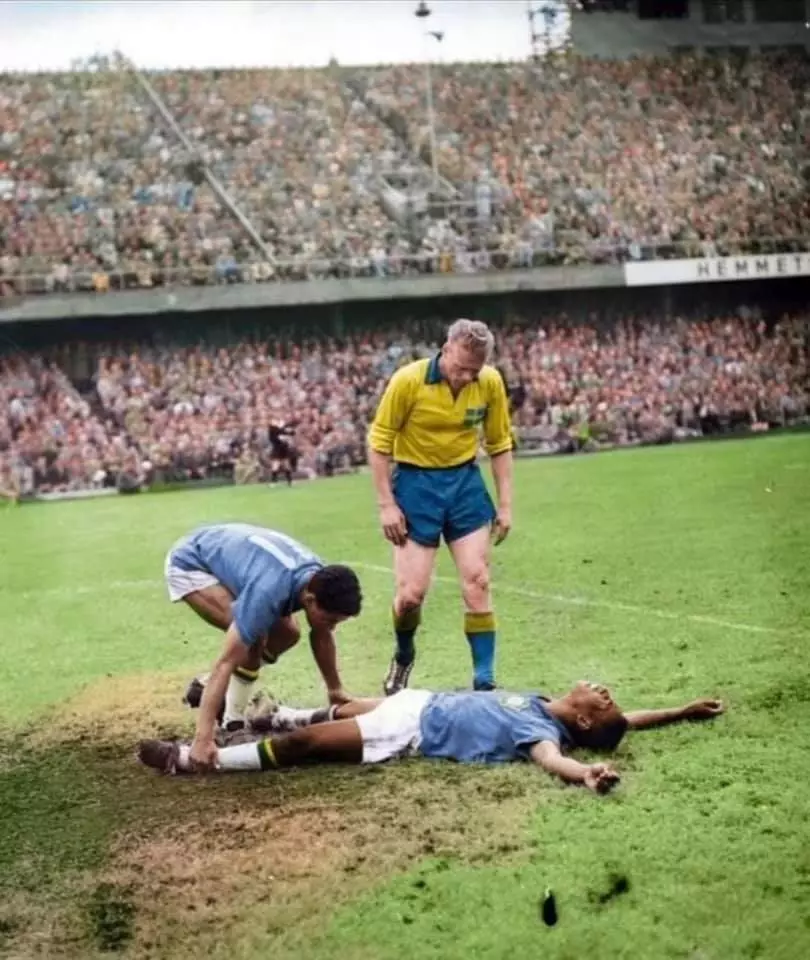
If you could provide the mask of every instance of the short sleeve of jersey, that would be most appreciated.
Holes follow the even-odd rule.
[[[368,431],[368,442],[372,449],[385,455],[392,455],[395,438],[405,424],[416,393],[418,363],[399,368],[391,378],[381,398],[373,420]]]
[[[524,710],[515,710],[511,732],[516,752],[520,756],[525,757],[529,754],[531,747],[536,743],[550,741],[559,747],[561,743],[560,734],[554,723],[538,714]]]
[[[252,578],[243,588],[233,606],[233,620],[245,645],[252,646],[265,635],[281,615],[287,604],[292,590],[292,576],[288,573],[280,577],[275,571],[271,576]]]
[[[489,456],[497,456],[513,449],[512,427],[508,399],[503,380],[495,368],[486,367],[482,373],[482,384],[485,388],[487,397],[487,412],[484,424],[484,436],[486,449]]]

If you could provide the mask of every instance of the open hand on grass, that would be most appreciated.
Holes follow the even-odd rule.
[[[684,712],[685,717],[690,720],[700,720],[709,719],[724,713],[724,706],[722,701],[718,699],[706,698],[700,698],[686,705]]]
[[[597,763],[590,765],[585,775],[584,782],[587,787],[595,793],[604,794],[608,792],[616,785],[620,782],[620,777],[613,767],[605,763]]]

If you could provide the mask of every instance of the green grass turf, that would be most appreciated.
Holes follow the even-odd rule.
[[[561,691],[581,677],[604,680],[627,708],[673,704],[705,693],[725,698],[729,714],[711,725],[671,728],[630,737],[615,760],[625,776],[617,794],[604,799],[557,784],[527,766],[487,771],[413,762],[374,772],[325,768],[272,777],[237,777],[195,783],[150,778],[129,759],[139,725],[148,734],[165,714],[136,708],[152,677],[170,677],[167,697],[175,704],[181,678],[205,667],[217,649],[219,637],[182,607],[169,606],[161,580],[164,554],[175,538],[204,522],[240,519],[284,528],[327,558],[357,563],[366,598],[364,616],[340,629],[343,679],[356,694],[377,692],[389,654],[389,554],[378,533],[368,477],[342,478],[292,489],[236,488],[31,506],[0,511],[0,609],[3,631],[0,671],[0,899],[13,890],[0,914],[0,951],[33,949],[20,930],[34,931],[54,955],[90,956],[93,949],[129,944],[128,956],[181,956],[180,948],[163,935],[157,906],[144,919],[130,874],[119,896],[100,879],[123,842],[150,843],[170,824],[193,828],[187,843],[208,843],[192,826],[235,811],[258,811],[264,836],[279,828],[277,810],[317,807],[295,826],[307,851],[308,824],[333,823],[306,869],[296,872],[280,854],[271,896],[210,905],[195,934],[197,949],[232,958],[292,951],[297,958],[494,957],[533,954],[559,959],[597,952],[601,957],[798,958],[810,955],[810,862],[805,829],[810,680],[806,656],[810,619],[810,439],[801,436],[623,452],[595,457],[521,462],[516,469],[515,531],[494,559],[501,686]],[[448,689],[469,683],[469,666],[452,566],[443,558],[419,639],[417,685]],[[265,676],[275,694],[303,703],[321,699],[319,680],[304,643]],[[113,682],[121,700],[104,706],[113,713],[136,709],[114,736],[91,725],[66,739],[59,729],[68,710],[74,726]],[[539,900],[548,885],[556,894],[561,921],[550,930],[539,919]],[[46,899],[63,928],[40,926],[26,898]],[[616,877],[627,878],[628,891],[601,902]],[[212,889],[221,884],[224,860],[208,880]],[[166,899],[185,897],[167,881]]]

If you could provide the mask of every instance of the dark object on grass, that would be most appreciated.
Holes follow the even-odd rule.
[[[630,883],[628,878],[625,874],[615,873],[611,873],[609,877],[609,888],[605,891],[592,895],[592,899],[601,904],[607,903],[611,900],[628,892],[630,888]]]
[[[547,889],[544,895],[541,905],[541,916],[544,923],[548,926],[555,926],[558,920],[558,915],[555,896],[551,890]]]

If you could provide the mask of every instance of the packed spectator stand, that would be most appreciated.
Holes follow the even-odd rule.
[[[111,63],[89,72],[0,76],[0,296],[77,290],[103,292],[175,284],[197,285],[517,268],[549,264],[806,249],[810,211],[808,136],[810,113],[810,63],[801,53],[751,54],[730,59],[687,55],[616,62],[570,57],[549,67],[530,63],[433,65],[435,128],[443,197],[430,193],[420,216],[396,215],[384,201],[387,182],[414,182],[430,173],[423,65],[293,70],[216,70],[151,74],[151,85],[185,136],[184,146],[160,116],[133,72]],[[216,177],[261,237],[264,253],[210,188],[203,169]]]
[[[0,296],[222,284],[477,271],[674,257],[810,250],[810,66],[803,54],[784,52],[726,58],[685,55],[618,62],[567,57],[548,64],[437,64],[432,69],[439,184],[432,179],[423,65],[329,69],[170,71],[143,77],[113,61],[86,72],[0,76]],[[243,482],[268,479],[268,425],[293,422],[302,475],[327,475],[363,463],[365,427],[385,381],[401,362],[438,349],[432,338],[380,333],[290,345],[244,341],[231,347],[97,347],[92,388],[79,390],[59,361],[23,351],[0,357],[0,494],[137,488],[143,483],[221,478]],[[655,313],[605,324],[556,315],[522,317],[498,330],[498,363],[507,378],[523,452],[561,452],[677,440],[734,428],[763,429],[808,421],[808,312],[764,318],[750,311],[663,319]],[[234,215],[234,204],[255,229],[259,245]],[[404,211],[388,201],[398,189],[408,196]],[[229,207],[211,186],[215,179],[233,201]],[[183,138],[160,116],[159,99]],[[428,201],[411,206],[411,187]]]
[[[98,349],[93,388],[82,397],[57,365],[31,355],[8,358],[0,366],[0,400],[10,414],[0,427],[0,488],[26,494],[213,478],[246,482],[269,478],[268,426],[275,422],[293,422],[301,476],[332,474],[364,463],[366,427],[387,378],[403,362],[435,352],[439,342],[377,333],[335,341],[311,341],[295,346],[247,341],[229,348],[123,348],[110,345]],[[758,430],[810,422],[810,380],[808,376],[810,312],[765,319],[752,310],[740,314],[657,321],[655,317],[629,317],[614,324],[575,324],[565,315],[522,320],[498,332],[498,364],[508,382],[520,444],[525,452],[567,452],[671,441],[737,429]]]

